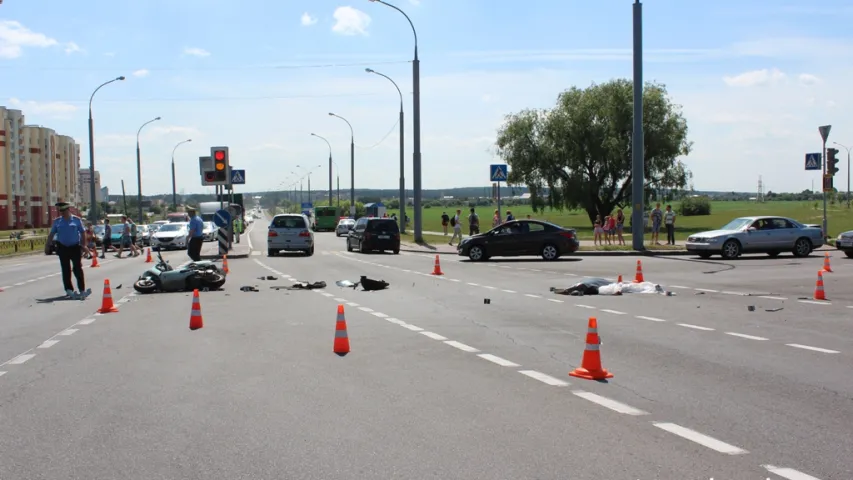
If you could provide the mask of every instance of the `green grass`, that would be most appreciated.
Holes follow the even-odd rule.
[[[691,234],[698,232],[717,229],[737,217],[759,215],[771,215],[787,217],[809,224],[822,224],[822,202],[772,202],[758,203],[745,201],[733,202],[712,202],[711,215],[704,216],[678,217],[676,221],[676,239],[684,240]],[[530,206],[515,206],[510,208],[516,218],[525,218],[529,214],[533,218],[576,229],[581,240],[593,240],[592,226],[585,212],[548,210],[534,214]],[[845,204],[828,205],[827,210],[830,237],[834,237],[843,231],[853,230],[853,210],[847,208]],[[457,208],[462,209],[463,216],[467,218],[468,207],[449,205],[443,208],[432,208],[424,209],[423,226],[424,231],[441,232],[441,213],[446,212],[452,216]],[[480,216],[482,226],[481,231],[488,231],[494,207],[478,207],[477,212]],[[630,209],[624,209],[625,218],[630,218]],[[677,210],[677,202],[673,202],[673,209]],[[400,212],[393,210],[388,210],[388,214]],[[502,214],[506,215],[506,208],[502,207]],[[413,213],[409,210],[410,219]]]

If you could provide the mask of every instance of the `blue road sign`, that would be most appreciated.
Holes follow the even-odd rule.
[[[506,164],[494,164],[490,166],[490,182],[506,182],[508,179],[508,170]]]
[[[235,170],[231,169],[231,185],[245,184],[245,170]]]
[[[304,209],[309,209],[313,208],[313,206],[312,202],[302,202],[301,204],[301,208]]]
[[[807,153],[805,156],[805,170],[822,170],[822,153]]]
[[[214,224],[218,227],[225,228],[231,224],[231,213],[224,209],[222,209],[217,211],[214,215],[213,220]]]

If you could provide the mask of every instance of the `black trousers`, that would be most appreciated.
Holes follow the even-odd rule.
[[[188,256],[194,261],[200,261],[201,259],[200,253],[203,243],[203,237],[195,237],[191,238],[188,244]]]
[[[667,236],[667,243],[670,244],[674,245],[675,243],[674,230],[674,225],[672,224],[666,224]]]
[[[57,254],[60,261],[63,283],[65,290],[74,290],[71,278],[72,269],[76,279],[78,290],[82,292],[85,290],[85,280],[82,265],[82,250],[80,245],[71,246],[67,246],[57,243]]]

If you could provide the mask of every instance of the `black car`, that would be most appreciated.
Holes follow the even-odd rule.
[[[547,222],[526,219],[507,222],[487,232],[468,237],[461,242],[457,248],[458,255],[468,257],[473,261],[481,261],[498,256],[540,256],[544,259],[549,261],[558,259],[562,255],[572,253],[578,250],[579,242],[575,230],[566,228]]]
[[[395,220],[388,218],[362,217],[356,221],[355,225],[349,233],[347,237],[347,252],[356,249],[363,253],[370,251],[382,251],[391,250],[395,254],[399,254],[400,248],[400,235],[398,225]]]

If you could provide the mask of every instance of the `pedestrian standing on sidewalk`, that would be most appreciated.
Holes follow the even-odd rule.
[[[196,214],[196,210],[188,207],[187,212],[191,219],[189,223],[189,231],[187,243],[187,252],[189,257],[194,261],[200,261],[201,257],[200,254],[203,242],[203,230],[204,226],[202,218]]]
[[[50,230],[46,244],[49,249],[55,235],[57,237],[55,248],[60,262],[63,284],[66,295],[73,299],[84,299],[91,294],[91,290],[86,289],[84,275],[82,267],[82,255],[86,234],[82,221],[79,217],[72,214],[69,203],[60,202],[55,205],[62,215],[55,219]],[[74,292],[71,276],[72,270],[79,290]]]
[[[461,209],[457,209],[455,217],[452,217],[450,222],[453,229],[453,235],[450,240],[449,245],[453,246],[453,242],[457,237],[459,238],[458,242],[461,243],[462,239],[461,213]]]
[[[672,209],[671,205],[667,205],[664,214],[664,221],[666,229],[667,235],[667,245],[675,245],[674,229],[676,217],[675,213]]]

